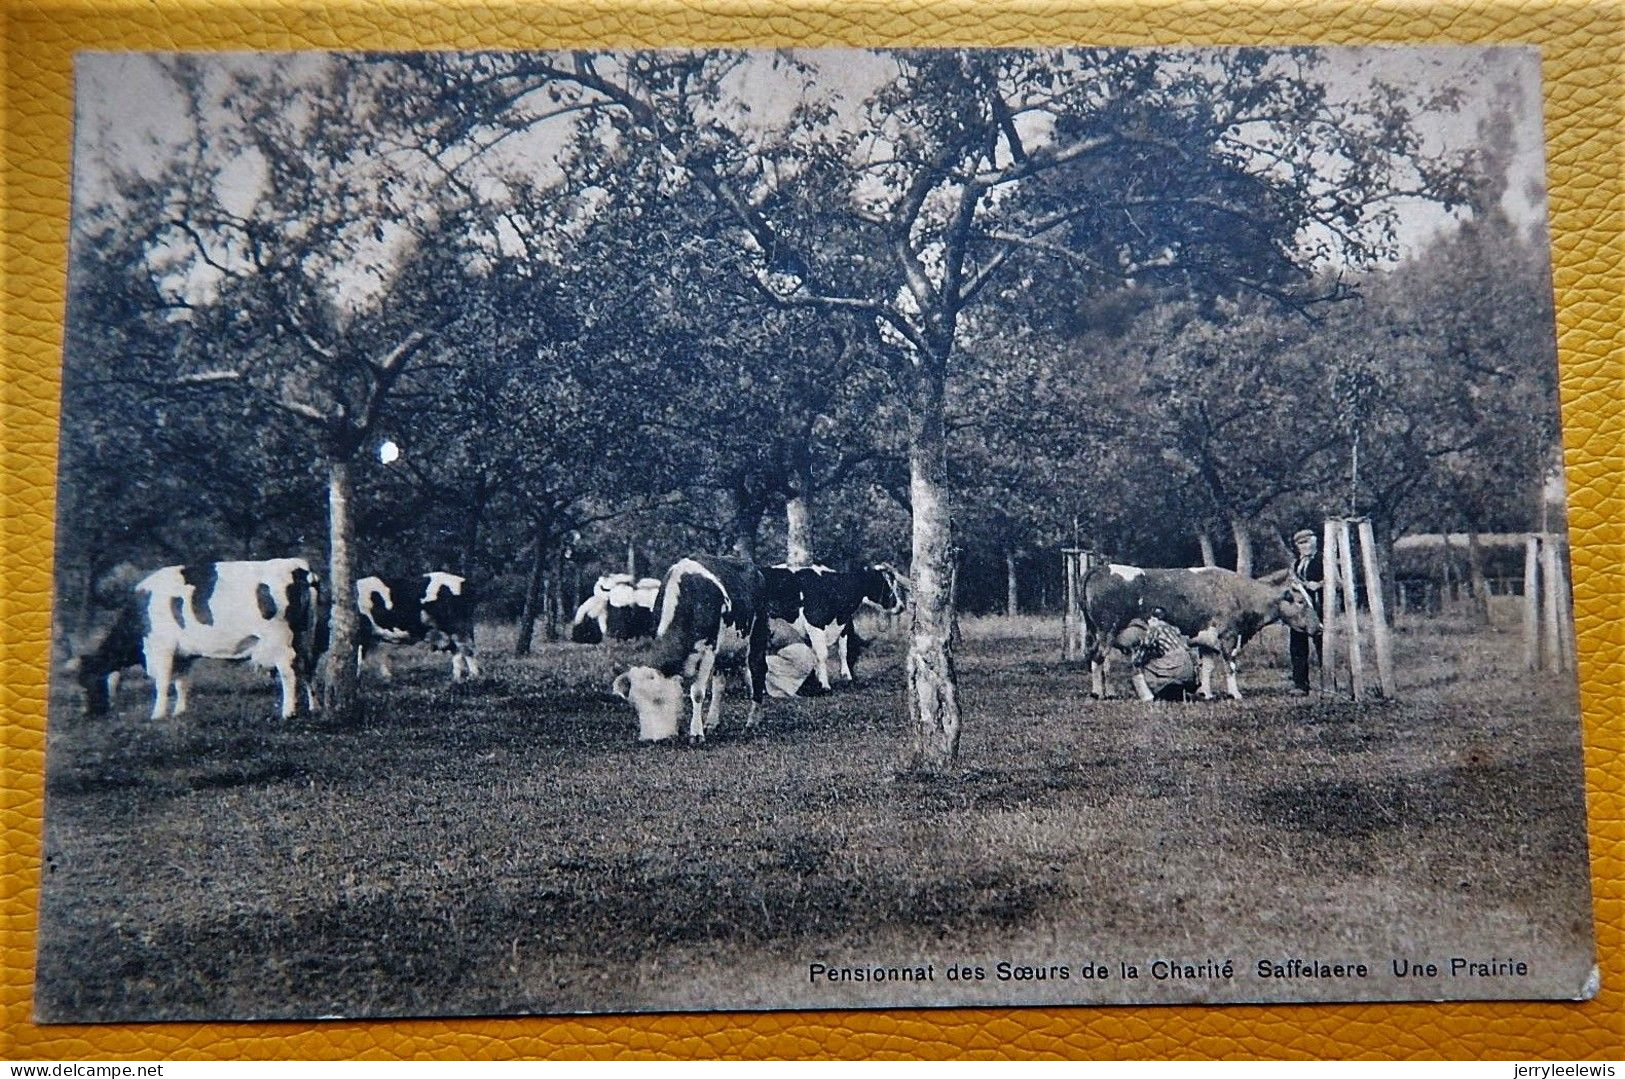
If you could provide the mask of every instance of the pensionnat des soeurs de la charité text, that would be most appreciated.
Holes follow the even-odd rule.
[[[1261,982],[1356,981],[1372,978],[1381,966],[1365,961],[1312,959],[1296,957],[1259,958],[1247,965],[1228,957],[1192,961],[1157,958],[1147,961],[1028,962],[1018,961],[928,963],[911,965],[807,963],[807,976],[810,984],[877,983],[881,982],[934,983],[1105,981],[1198,982],[1217,983],[1248,979]],[[1396,956],[1385,961],[1394,978],[1425,980],[1474,979],[1516,979],[1531,976],[1530,962],[1514,957],[1449,957],[1435,961]]]

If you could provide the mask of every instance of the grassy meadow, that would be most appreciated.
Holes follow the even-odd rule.
[[[1583,790],[1573,678],[1522,673],[1516,625],[1483,629],[1446,618],[1402,624],[1396,638],[1400,700],[1366,705],[1289,693],[1283,636],[1269,630],[1244,653],[1243,701],[1163,705],[1087,700],[1087,673],[1059,662],[1059,619],[968,619],[958,656],[966,718],[959,775],[929,781],[897,774],[912,742],[902,695],[902,638],[879,628],[852,684],[823,699],[770,701],[756,731],[724,730],[703,747],[636,745],[632,711],[607,688],[640,647],[548,644],[519,661],[500,626],[483,628],[484,680],[452,688],[445,655],[398,651],[392,684],[367,675],[368,716],[354,727],[272,719],[276,689],[264,673],[200,663],[188,716],[150,722],[150,684],[129,677],[116,716],[84,719],[70,679],[52,697],[36,1009],[42,1021],[433,1015],[963,1003],[1575,996],[1592,962]],[[1531,965],[1527,978],[1399,978],[1392,961],[1515,958]],[[1364,979],[1266,979],[1254,975],[1257,959],[1369,963]],[[931,965],[930,982],[831,982],[811,976],[812,963],[829,967]],[[1158,959],[1192,966],[1232,962],[1233,976],[1152,977]],[[999,965],[1065,968],[1068,978],[1000,980]],[[984,980],[947,980],[948,967],[983,968]],[[737,689],[725,704],[724,722],[745,712]]]

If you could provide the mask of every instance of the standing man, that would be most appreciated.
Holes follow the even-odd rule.
[[[1318,537],[1312,529],[1301,529],[1292,536],[1296,555],[1292,572],[1303,584],[1318,613],[1321,608],[1323,584],[1323,560],[1318,548]],[[1289,633],[1289,649],[1293,684],[1298,693],[1307,694],[1311,688],[1309,676],[1309,654],[1311,635],[1292,629]],[[1317,664],[1321,661],[1322,636],[1318,633],[1312,636]]]

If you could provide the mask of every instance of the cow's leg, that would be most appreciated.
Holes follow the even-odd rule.
[[[293,718],[296,714],[298,702],[298,679],[295,660],[291,654],[280,659],[275,667],[280,687],[280,719],[287,720]]]
[[[177,717],[187,712],[189,684],[188,671],[186,664],[177,664],[172,677],[174,687],[175,701],[172,714]]]
[[[170,690],[174,659],[174,654],[163,647],[147,651],[145,659],[146,670],[154,688],[154,703],[150,718],[155,720],[164,718],[168,713]]]
[[[1212,654],[1206,651],[1202,651],[1199,658],[1200,677],[1198,691],[1198,696],[1205,700],[1211,700],[1213,696],[1211,684],[1212,673],[1214,664]]]
[[[753,621],[747,647],[746,678],[750,702],[745,726],[747,730],[753,728],[757,722],[759,709],[767,693],[767,654],[770,635],[769,619],[763,614]]]
[[[1242,699],[1237,680],[1238,670],[1238,664],[1236,658],[1231,655],[1225,655],[1226,669],[1226,689],[1229,696],[1233,699],[1238,700]]]
[[[852,632],[851,627],[843,627],[842,631],[836,642],[842,678],[848,683],[854,680],[849,660],[849,639]]]
[[[472,639],[468,637],[454,636],[449,639],[452,656],[452,681],[457,682],[470,680],[480,675]]]
[[[117,711],[117,698],[122,676],[120,671],[114,671],[107,674],[105,683],[107,690],[109,711]]]
[[[720,722],[721,712],[721,704],[725,688],[725,680],[722,674],[717,673],[712,676],[710,688],[710,699],[708,713],[704,726],[708,730],[715,729]]]
[[[1097,654],[1091,654],[1089,663],[1091,686],[1090,696],[1094,699],[1102,699],[1104,695],[1105,680],[1104,675],[1104,657]]]
[[[829,640],[824,628],[807,624],[808,641],[814,656],[816,677],[821,688],[826,691],[831,690],[831,685],[828,667]]]
[[[702,646],[701,655],[689,693],[692,707],[689,737],[691,744],[701,743],[705,740],[704,711],[705,697],[710,687],[716,656],[715,648]]]

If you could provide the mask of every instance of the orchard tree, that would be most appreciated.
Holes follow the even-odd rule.
[[[912,625],[907,661],[908,705],[918,730],[913,765],[929,771],[950,768],[958,752],[961,712],[952,653],[951,541],[946,424],[949,379],[957,369],[962,319],[980,302],[1010,302],[1035,276],[1066,274],[1084,291],[1131,278],[1179,279],[1197,290],[1252,291],[1301,304],[1310,267],[1332,258],[1358,267],[1390,253],[1396,194],[1452,195],[1452,172],[1424,158],[1409,122],[1409,101],[1385,87],[1358,101],[1334,99],[1316,70],[1318,54],[1305,50],[910,51],[871,57],[876,86],[848,117],[814,98],[770,123],[744,108],[734,92],[747,65],[781,63],[813,76],[812,62],[736,53],[510,54],[424,60],[449,88],[442,140],[477,143],[567,108],[579,119],[567,172],[585,157],[621,155],[632,142],[654,150],[664,164],[660,185],[692,184],[708,193],[732,220],[725,239],[754,260],[755,278],[774,303],[862,318],[886,354],[907,418],[912,545]],[[786,197],[804,184],[815,184],[819,199]]]
[[[329,587],[332,593],[332,644],[327,657],[326,704],[341,722],[355,712],[354,495],[353,463],[373,434],[397,381],[458,312],[455,301],[434,286],[442,267],[457,262],[457,237],[438,229],[437,178],[418,155],[402,154],[390,137],[395,68],[360,57],[322,55],[268,66],[239,60],[165,62],[188,129],[166,162],[146,176],[121,178],[144,241],[143,263],[159,282],[160,293],[181,315],[182,327],[168,360],[171,392],[211,387],[249,398],[302,430],[306,456],[322,463],[328,494]]]

